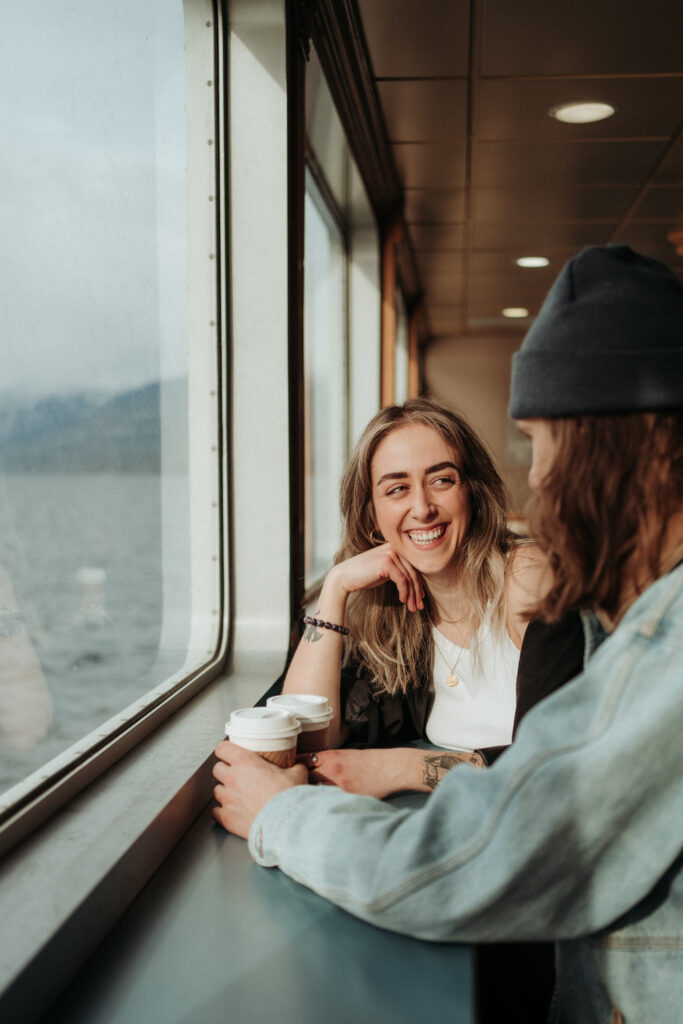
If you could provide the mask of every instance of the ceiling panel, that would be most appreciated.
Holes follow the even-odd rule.
[[[455,305],[462,306],[464,296],[463,291],[463,280],[462,275],[453,272],[441,271],[437,274],[430,274],[425,292],[430,306],[448,306]]]
[[[474,192],[474,221],[527,224],[576,220],[591,221],[618,221],[637,197],[638,189],[613,187],[605,188],[584,187],[576,189],[535,187],[526,189],[479,189]]]
[[[465,248],[465,225],[462,221],[457,224],[408,224],[407,229],[410,240],[416,255],[419,260],[424,253],[434,253],[449,256],[453,253],[462,253]]]
[[[670,146],[665,158],[654,179],[659,183],[674,183],[683,184],[683,136],[681,136]]]
[[[441,223],[433,225],[423,225],[413,224],[409,225],[408,232],[414,248],[418,253],[423,250],[456,251],[465,249],[465,223]]]
[[[625,2],[575,0],[571,2],[516,0],[483,0],[481,67],[483,75],[555,75],[637,73],[671,73],[681,71],[681,40],[683,36],[683,3],[670,0],[629,0]]]
[[[547,250],[556,250],[560,248],[571,253],[590,245],[603,245],[608,243],[612,230],[617,226],[616,222],[609,224],[588,222],[584,223],[508,224],[497,222],[485,224],[479,223],[472,226],[472,247],[476,250],[501,250],[511,252],[516,255],[530,254],[545,255]]]
[[[379,82],[378,87],[381,104],[384,111],[389,137],[392,142],[437,141],[464,142],[467,128],[467,80],[443,80],[435,79],[423,81],[403,81]]]
[[[445,182],[450,188],[463,188],[466,183],[466,162],[467,150],[465,145],[461,144],[424,142],[426,143],[404,143],[392,145],[392,149],[398,171],[405,187],[443,187]]]
[[[482,139],[561,139],[670,138],[679,130],[683,106],[683,75],[676,77],[634,79],[626,78],[578,79],[482,80],[480,84],[478,115],[476,125],[477,136]],[[547,110],[564,103],[591,100],[607,102],[617,107],[617,113],[608,119],[592,124],[578,125],[564,124],[549,116]],[[683,66],[683,43],[681,61]]]
[[[374,73],[377,78],[408,77],[465,76],[468,72],[469,26],[469,0],[418,0],[371,0],[361,4],[364,28],[371,55]]]
[[[419,270],[427,275],[436,275],[442,272],[455,273],[462,276],[465,269],[465,254],[461,252],[433,250],[429,251],[416,251],[416,257]]]
[[[408,223],[416,222],[423,223],[458,222],[464,220],[465,202],[465,190],[406,189],[405,198],[404,214]]]
[[[678,187],[653,187],[648,190],[633,212],[633,220],[639,220],[659,219],[671,224],[680,223],[683,227],[683,185]]]
[[[621,241],[670,264],[683,276],[683,260],[665,236],[683,222],[683,0],[633,0],[619,4],[575,0],[471,0],[475,51],[468,58],[469,3],[438,0],[359,0],[392,154],[404,187],[404,216],[431,333],[441,336],[466,330],[523,331],[529,324],[507,321],[499,314],[504,305],[524,305],[534,313],[553,278],[569,257],[585,246]],[[550,107],[577,100],[604,100],[617,106],[615,116],[595,124],[565,125],[547,115]],[[518,255],[545,255],[551,264],[542,271],[522,271],[512,262]]]
[[[635,141],[585,142],[564,141],[551,144],[538,141],[512,141],[498,142],[484,141],[477,144],[473,165],[473,176],[480,188],[492,188],[534,184],[564,187],[574,185],[623,184],[638,187],[658,164],[666,151],[667,143]]]
[[[442,307],[435,305],[429,307],[429,322],[431,329],[432,335],[436,336],[441,335],[452,335],[461,333],[465,328],[465,312],[464,307]]]

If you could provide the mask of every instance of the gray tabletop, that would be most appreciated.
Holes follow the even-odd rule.
[[[428,943],[386,932],[355,919],[273,869],[261,869],[250,860],[246,844],[214,824],[208,807],[148,886],[64,994],[47,1019],[53,1023],[86,1024],[181,1024],[262,1024],[273,1021],[282,1024],[347,1024],[368,1021],[378,1024],[408,1024],[431,1019],[457,1024],[472,1024],[472,957],[467,946]]]

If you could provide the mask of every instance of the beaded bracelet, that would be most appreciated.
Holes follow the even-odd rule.
[[[309,616],[305,616],[303,619],[304,624],[326,629],[331,630],[340,634],[345,635],[349,635],[349,629],[345,626],[336,624]]]

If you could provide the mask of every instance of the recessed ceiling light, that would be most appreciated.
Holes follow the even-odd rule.
[[[540,256],[526,256],[516,259],[516,264],[521,267],[526,268],[539,268],[548,266],[549,262],[548,258]]]
[[[548,113],[553,118],[566,123],[579,124],[595,122],[608,118],[616,112],[616,108],[609,104],[601,102],[579,102],[560,105],[551,109]]]
[[[516,319],[517,318],[524,318],[528,317],[529,313],[528,309],[521,307],[507,307],[502,310],[502,315],[508,318]]]

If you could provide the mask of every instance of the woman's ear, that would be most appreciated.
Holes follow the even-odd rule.
[[[378,545],[386,541],[377,527],[374,513],[374,509],[371,504],[368,511],[368,519],[370,526],[370,537],[373,545]]]

